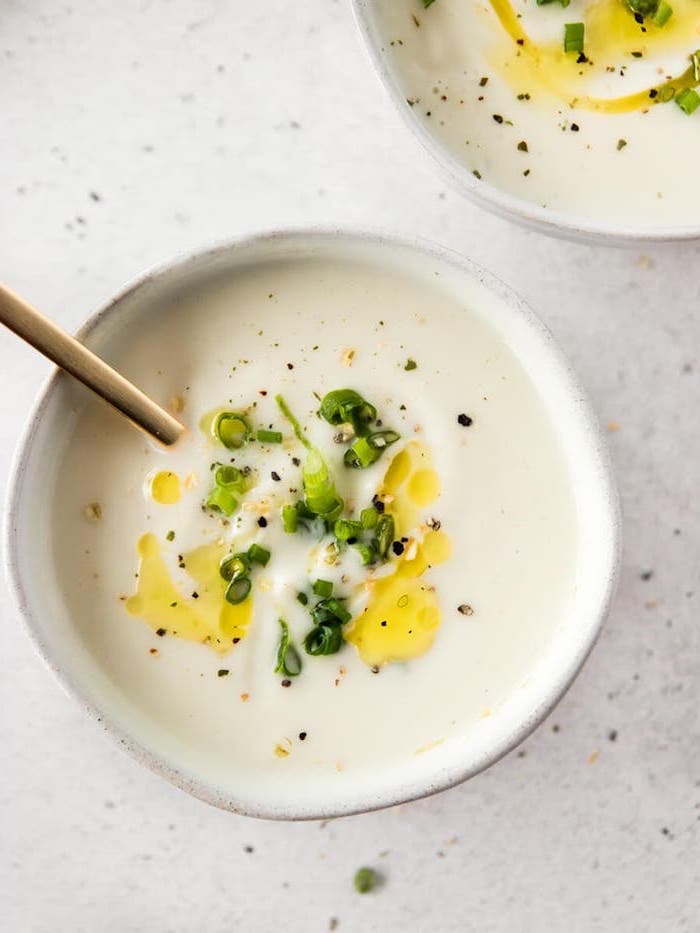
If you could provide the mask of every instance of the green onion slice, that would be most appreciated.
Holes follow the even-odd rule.
[[[659,0],[657,9],[653,17],[653,21],[656,26],[661,27],[665,26],[668,21],[671,17],[673,12],[672,7],[664,0]]]
[[[237,605],[243,602],[249,595],[251,588],[251,579],[247,576],[236,576],[229,584],[225,593],[225,598],[231,605]]]
[[[323,624],[329,622],[335,622],[343,624],[351,620],[351,614],[346,608],[341,598],[330,597],[319,600],[311,610],[312,617],[317,624]]]
[[[336,622],[330,622],[315,626],[307,635],[304,640],[304,647],[306,652],[310,655],[315,656],[330,655],[338,652],[343,644],[342,630],[341,625]]]
[[[272,430],[260,429],[257,432],[256,437],[259,442],[266,443],[281,443],[283,439],[282,432]]]
[[[298,652],[290,640],[288,625],[284,620],[279,619],[279,623],[281,630],[280,640],[277,652],[277,662],[274,672],[287,676],[298,676],[302,668],[302,662]]]
[[[221,443],[228,449],[237,449],[243,447],[248,441],[252,433],[251,427],[246,417],[241,413],[230,411],[220,412],[214,423],[214,433]]]
[[[247,553],[250,560],[263,566],[266,566],[272,553],[267,549],[256,543],[250,545]]]
[[[340,541],[347,541],[352,538],[356,538],[360,536],[364,528],[361,522],[347,519],[337,519],[334,524],[333,528],[333,532],[336,538]]]
[[[383,559],[387,556],[395,535],[395,526],[393,516],[384,514],[378,519],[376,534],[376,545],[379,557]]]
[[[584,43],[585,25],[581,22],[569,23],[565,24],[564,43],[564,51],[568,53],[571,52],[582,53],[584,48]]]
[[[295,434],[298,439],[307,449],[311,449],[310,443],[303,433],[299,422],[293,414],[283,397],[284,396],[278,394],[276,397],[276,401],[283,415],[291,424]]]
[[[332,594],[334,585],[332,581],[321,579],[317,579],[312,586],[313,593],[321,597],[330,597]]]
[[[221,560],[219,569],[221,577],[228,582],[243,575],[248,575],[250,568],[250,560],[247,552],[240,552],[232,555],[228,555]]]
[[[218,486],[225,487],[240,492],[245,491],[245,478],[243,474],[237,467],[230,465],[219,465],[216,470],[214,476],[215,481]]]
[[[322,400],[319,412],[322,418],[332,425],[348,423],[352,424],[356,435],[367,434],[368,426],[376,417],[376,408],[359,395],[354,389],[339,389],[327,393]]]
[[[302,470],[303,483],[306,496],[305,504],[309,510],[315,514],[330,520],[342,513],[343,500],[338,496],[333,479],[327,464],[320,452],[315,448],[311,448]]]
[[[298,526],[298,513],[294,505],[287,504],[282,507],[282,518],[284,531],[287,533],[296,533]]]
[[[368,467],[378,460],[381,455],[381,449],[373,447],[367,437],[359,437],[347,451],[344,456],[344,465],[350,468],[363,469]]]
[[[362,510],[360,514],[360,521],[363,529],[367,529],[370,530],[376,527],[379,515],[378,511],[373,507],[371,506]]]
[[[363,566],[367,566],[375,562],[376,558],[376,552],[372,544],[367,544],[360,542],[352,546],[357,550],[361,558]]]
[[[238,506],[238,501],[234,495],[225,487],[217,485],[210,493],[205,503],[206,508],[223,514],[227,516],[231,516]]]
[[[691,115],[697,110],[700,105],[700,96],[694,89],[686,88],[678,93],[675,99],[677,104],[686,115]]]

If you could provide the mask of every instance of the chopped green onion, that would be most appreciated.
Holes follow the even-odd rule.
[[[256,436],[258,441],[264,443],[281,443],[283,439],[282,432],[272,430],[258,429]]]
[[[560,3],[563,9],[570,5],[571,0],[559,0]],[[545,5],[555,1],[553,0],[537,0],[537,5]]]
[[[700,83],[700,50],[696,50],[690,56],[694,74],[694,79],[696,83]]]
[[[376,885],[378,880],[377,874],[373,868],[363,867],[356,872],[354,879],[354,885],[357,892],[363,894],[372,891]]]
[[[306,652],[313,656],[331,655],[338,652],[341,647],[343,642],[342,629],[340,624],[331,622],[318,625],[313,628],[307,635],[304,640],[304,647]]]
[[[238,449],[246,444],[252,433],[250,425],[246,417],[240,413],[227,411],[219,413],[214,424],[214,433],[221,443],[228,449]]]
[[[206,508],[216,512],[219,512],[227,516],[231,516],[238,506],[238,501],[228,489],[222,486],[217,485],[210,493],[205,503]]]
[[[360,555],[363,566],[367,566],[373,563],[376,558],[376,552],[374,548],[371,544],[367,544],[359,542],[354,545],[354,547]]]
[[[384,514],[379,519],[377,524],[376,541],[376,545],[379,557],[383,559],[387,556],[390,547],[394,539],[395,529],[394,521],[392,516]]]
[[[422,0],[423,4],[423,7],[426,9],[431,6],[434,1],[435,3],[435,0]]]
[[[317,624],[323,624],[327,622],[336,622],[343,624],[351,620],[351,614],[346,608],[342,600],[334,597],[330,597],[319,600],[311,611],[312,617]]]
[[[247,576],[238,576],[231,580],[226,590],[225,595],[226,601],[233,605],[237,605],[243,602],[249,595],[251,588],[251,579]]]
[[[234,466],[228,465],[220,465],[216,470],[214,477],[215,481],[218,486],[226,487],[241,492],[245,491],[245,478],[242,472]]]
[[[360,521],[363,529],[372,529],[376,527],[379,514],[374,507],[371,506],[360,511]]]
[[[352,468],[365,468],[376,462],[385,448],[399,440],[401,436],[394,430],[380,430],[372,433],[365,437],[359,437],[347,451],[344,457],[345,465]]]
[[[296,533],[298,526],[298,513],[294,505],[287,504],[282,507],[282,518],[284,531],[287,533]]]
[[[333,425],[348,423],[352,424],[355,434],[360,435],[367,433],[368,424],[376,418],[376,408],[360,396],[354,389],[339,389],[327,393],[322,400],[319,413],[324,420]]]
[[[248,553],[243,552],[238,554],[228,555],[221,560],[219,569],[221,577],[228,582],[243,575],[247,575],[250,568],[250,559]]]
[[[633,13],[639,14],[645,17],[654,15],[655,14],[659,4],[659,0],[626,0],[628,6]]]
[[[369,438],[363,437],[359,437],[346,452],[344,456],[344,463],[347,467],[359,469],[364,469],[368,467],[378,460],[382,451],[374,447],[369,443]]]
[[[300,424],[291,411],[283,397],[284,396],[278,394],[276,397],[276,401],[282,413],[292,426],[295,434],[298,439],[307,449],[311,449],[310,443],[303,433]]]
[[[367,440],[372,447],[381,451],[387,447],[400,439],[400,434],[392,430],[388,429],[374,432],[368,436]]]
[[[305,593],[301,591],[297,593],[296,600],[302,605],[306,606],[308,603],[308,597]]]
[[[301,672],[302,666],[301,659],[296,649],[290,640],[288,625],[284,620],[280,619],[279,622],[281,630],[280,641],[277,652],[277,664],[274,670],[275,673],[279,673],[285,676],[297,676]]]
[[[343,507],[343,500],[338,496],[333,479],[327,464],[320,452],[310,444],[303,434],[299,423],[289,408],[282,396],[278,395],[276,399],[282,412],[292,425],[298,439],[302,442],[309,452],[302,470],[302,475],[306,497],[305,505],[309,512],[330,521],[334,520],[341,514]]]
[[[263,566],[266,566],[272,553],[267,549],[253,542],[248,549],[248,556],[250,560]]]
[[[305,504],[309,510],[315,514],[330,520],[336,517],[342,512],[343,500],[338,496],[333,479],[327,464],[320,452],[315,448],[311,448],[302,469],[302,475],[306,497]]]
[[[676,104],[688,115],[692,115],[700,105],[700,96],[694,89],[686,88],[678,93],[676,96]]]
[[[360,522],[347,519],[337,519],[334,524],[333,528],[333,532],[336,538],[340,541],[346,541],[352,538],[358,537],[363,532],[363,526]]]
[[[322,579],[317,579],[312,586],[313,593],[321,597],[331,597],[333,590],[333,583],[330,581]]]
[[[564,42],[564,51],[567,53],[571,52],[582,53],[584,48],[584,40],[585,26],[581,21],[576,23],[569,23],[565,24]]]
[[[659,27],[663,27],[668,21],[672,15],[673,11],[671,6],[664,0],[660,0],[656,11],[653,17],[654,24]]]

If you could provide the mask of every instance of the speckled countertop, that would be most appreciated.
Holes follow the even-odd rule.
[[[213,810],[156,779],[120,753],[60,690],[33,651],[2,590],[0,594],[0,824],[0,929],[8,933],[218,931],[477,931],[483,933],[698,930],[700,901],[700,521],[698,493],[700,372],[700,246],[618,251],[553,241],[485,214],[450,191],[390,105],[365,60],[347,2],[314,0],[302,5],[215,0],[9,1],[0,10],[0,266],[3,278],[71,329],[144,267],[231,235],[275,225],[320,222],[372,223],[424,235],[461,250],[505,278],[534,305],[574,362],[609,435],[625,511],[626,545],[622,581],[611,617],[586,668],[551,718],[518,750],[475,780],[440,796],[385,812],[319,824],[287,825],[256,822]],[[13,448],[47,366],[6,332],[0,334],[0,480],[5,484]],[[352,874],[361,863],[379,867],[386,883],[363,898],[352,889]]]

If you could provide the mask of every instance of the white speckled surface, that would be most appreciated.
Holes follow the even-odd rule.
[[[172,931],[324,931],[335,916],[339,931],[472,930],[484,933],[695,930],[700,902],[699,562],[700,328],[697,245],[661,248],[649,256],[556,242],[490,217],[446,189],[429,159],[395,114],[368,67],[346,3],[312,0],[305,4],[143,0],[48,3],[11,0],[0,10],[0,250],[2,277],[71,329],[142,268],[182,251],[252,229],[302,222],[374,223],[421,233],[467,253],[510,282],[535,306],[575,363],[602,420],[619,426],[610,436],[627,523],[623,578],[611,618],[586,668],[554,715],[521,749],[472,782],[442,796],[383,813],[323,824],[286,825],[255,822],[216,811],[164,784],[121,754],[61,691],[46,672],[0,591],[0,749],[0,929],[9,933]],[[22,423],[47,366],[9,334],[0,332],[0,471],[4,485]],[[387,880],[378,892],[362,898],[352,890],[352,874],[360,864],[377,865]]]

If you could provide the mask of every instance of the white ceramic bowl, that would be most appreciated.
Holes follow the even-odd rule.
[[[478,181],[471,170],[454,156],[427,127],[426,123],[420,120],[413,108],[407,106],[404,92],[382,49],[387,37],[381,35],[375,12],[376,0],[352,0],[356,20],[374,68],[400,114],[426,149],[438,163],[448,179],[458,191],[482,207],[504,218],[550,235],[587,242],[611,245],[627,245],[700,239],[700,222],[690,226],[638,227],[594,220],[586,217],[545,208],[500,189],[483,179]]]
[[[525,686],[476,732],[432,755],[421,774],[398,780],[380,773],[361,788],[332,800],[301,803],[287,796],[281,781],[278,801],[256,799],[254,790],[243,796],[227,787],[210,785],[154,749],[145,730],[132,718],[81,640],[61,597],[55,568],[44,544],[51,537],[49,511],[44,506],[47,472],[54,471],[66,425],[79,415],[88,393],[78,399],[70,378],[60,372],[52,375],[34,407],[15,461],[6,513],[5,541],[9,581],[20,613],[39,651],[65,687],[133,757],[190,793],[219,806],[249,815],[286,819],[321,818],[380,808],[448,788],[485,768],[516,745],[544,718],[571,682],[592,647],[610,603],[618,566],[619,520],[616,495],[601,435],[578,383],[548,333],[526,305],[504,285],[466,259],[439,247],[366,232],[327,230],[277,232],[241,239],[147,274],[87,321],[78,334],[90,347],[109,358],[110,349],[124,328],[137,328],[161,295],[261,261],[287,260],[291,257],[367,257],[408,271],[421,264],[456,288],[484,289],[500,298],[487,313],[488,322],[502,334],[538,387],[558,431],[572,481],[580,523],[580,583],[571,617],[565,620],[549,652]]]

